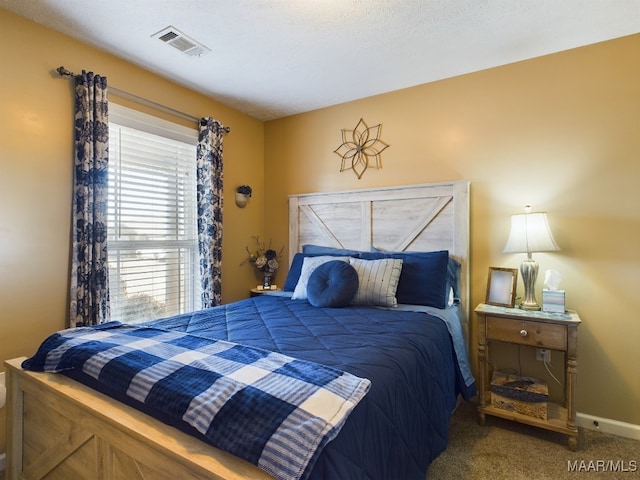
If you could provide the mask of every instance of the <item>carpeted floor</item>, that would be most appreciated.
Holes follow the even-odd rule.
[[[475,402],[459,405],[451,421],[449,447],[431,465],[427,473],[427,480],[561,480],[590,479],[625,480],[640,479],[640,442],[595,431],[579,429],[578,449],[575,453],[568,449],[565,435],[488,416],[485,426],[478,426]]]

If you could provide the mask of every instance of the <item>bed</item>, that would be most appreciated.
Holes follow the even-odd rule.
[[[311,371],[327,371],[336,377],[347,377],[358,385],[359,396],[350,407],[295,478],[316,479],[326,478],[423,478],[429,463],[446,447],[449,418],[460,395],[468,399],[476,390],[468,369],[465,338],[468,309],[468,182],[456,182],[321,194],[292,195],[289,200],[290,270],[282,294],[264,295],[204,311],[163,319],[141,327],[154,335],[167,336],[172,346],[186,338],[207,344],[228,342],[245,356],[266,352],[302,363]],[[57,374],[23,370],[24,357],[7,362],[9,394],[8,411],[8,479],[17,478],[182,478],[290,478],[273,471],[273,476],[244,459],[211,445],[226,446],[242,436],[239,432],[211,438],[187,422],[165,416],[164,401],[148,406],[73,370]],[[359,298],[362,278],[359,268],[375,265],[402,265],[405,274],[423,275],[425,262],[442,270],[442,252],[446,252],[446,287],[443,306],[417,305],[397,290],[398,305],[369,305],[369,300],[356,305],[314,306],[316,295],[309,284],[309,298],[296,298],[296,288],[314,262],[326,269],[351,265],[361,281],[354,299]],[[127,326],[114,325],[112,330],[118,333]],[[404,277],[396,278],[397,287]],[[243,429],[253,428],[245,422]]]

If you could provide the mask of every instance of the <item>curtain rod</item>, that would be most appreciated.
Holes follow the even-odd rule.
[[[135,102],[142,105],[149,106],[159,111],[163,111],[182,118],[199,123],[200,118],[180,111],[153,101],[108,85],[109,90],[121,97]],[[60,66],[56,70],[60,77],[71,76],[75,76],[75,74],[64,67]],[[222,127],[227,134],[231,131],[230,127]]]

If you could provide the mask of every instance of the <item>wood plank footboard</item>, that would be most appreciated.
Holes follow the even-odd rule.
[[[110,480],[206,480],[274,479],[270,475],[245,461],[222,451],[62,375],[26,371],[21,368],[23,357],[5,361],[8,390],[7,415],[7,463],[6,476],[8,480],[71,479]]]

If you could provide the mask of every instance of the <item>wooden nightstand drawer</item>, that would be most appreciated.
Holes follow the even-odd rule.
[[[487,316],[486,319],[486,335],[488,340],[494,340],[531,346],[559,350],[565,350],[567,347],[567,328],[563,325],[522,320],[518,320]]]

